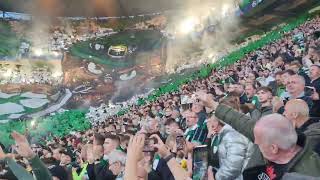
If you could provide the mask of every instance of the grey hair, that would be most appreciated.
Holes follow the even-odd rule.
[[[305,85],[306,84],[305,80],[303,76],[299,75],[295,74],[297,75],[293,75],[292,77],[298,78],[301,83]]]
[[[125,165],[126,161],[126,154],[118,150],[113,150],[108,156],[109,165],[110,164],[112,164],[116,162],[119,162],[123,165]]]
[[[257,122],[257,125],[261,126],[262,133],[264,134],[263,138],[264,138],[266,144],[276,144],[280,149],[284,150],[288,150],[296,145],[298,137],[294,127],[292,123],[285,117],[279,114],[271,114],[263,117]]]

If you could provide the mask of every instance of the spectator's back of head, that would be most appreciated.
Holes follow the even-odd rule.
[[[68,174],[65,168],[61,166],[54,166],[50,168],[49,169],[49,170],[51,174],[55,179],[56,180],[67,180],[68,178]]]
[[[271,114],[262,117],[256,124],[254,128],[254,132],[255,142],[259,147],[261,152],[266,159],[272,162],[278,163],[279,159],[290,153],[292,152],[292,148],[296,146],[297,138],[297,134],[293,125],[287,118],[279,114]]]
[[[285,109],[284,114],[288,119],[292,121],[295,126],[296,127],[300,127],[303,123],[309,119],[309,109],[308,105],[304,100],[298,99],[295,99],[288,101],[285,106]]]

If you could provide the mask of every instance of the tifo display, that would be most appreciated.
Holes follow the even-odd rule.
[[[114,58],[122,58],[126,56],[128,52],[128,48],[124,45],[120,45],[116,46],[110,46],[108,50],[108,55]]]
[[[196,1],[183,2],[176,0],[149,1],[132,0],[124,2],[103,0],[86,2],[71,0],[67,2],[52,1],[26,2],[13,0],[0,3],[0,62],[0,179],[9,180],[207,180],[292,180],[296,179],[317,180],[320,176],[320,6],[319,0],[300,1],[253,0]],[[8,10],[17,11],[24,13],[4,12]]]

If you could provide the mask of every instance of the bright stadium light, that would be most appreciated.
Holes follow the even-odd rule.
[[[38,49],[38,48],[34,50],[34,54],[37,56],[42,56],[43,54],[43,50],[42,49]]]
[[[215,55],[214,53],[210,53],[208,56],[209,59],[213,58]]]
[[[11,69],[8,69],[4,74],[3,72],[3,76],[7,78],[11,76],[12,72]]]
[[[228,4],[224,4],[222,8],[222,11],[221,12],[223,17],[225,17],[231,9],[230,5]]]
[[[36,122],[36,120],[32,120],[30,123],[31,127],[34,127]]]
[[[61,54],[55,51],[53,51],[52,54],[56,57],[57,57]]]
[[[58,78],[62,76],[62,72],[61,71],[57,71],[53,73],[52,76],[54,78]]]
[[[195,27],[198,22],[196,18],[194,17],[190,17],[186,19],[180,24],[179,29],[180,33],[185,34],[192,32],[195,28]]]

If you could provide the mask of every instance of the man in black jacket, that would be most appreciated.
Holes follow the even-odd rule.
[[[320,141],[320,123],[319,119],[309,117],[309,109],[307,105],[303,100],[299,99],[295,99],[287,102],[285,106],[284,116],[285,116],[292,122],[296,129],[297,133],[304,134],[306,135],[310,142],[310,147],[311,145],[316,153],[320,154],[320,151],[316,149],[315,148]]]
[[[316,111],[312,111],[313,106],[313,102],[312,98],[305,93],[305,82],[303,77],[298,75],[293,75],[288,78],[288,80],[286,86],[287,89],[290,97],[287,99],[286,99],[285,103],[290,100],[295,99],[301,99],[305,101],[311,111],[309,113],[311,117],[316,113]],[[279,110],[278,107],[275,107],[275,102],[274,105],[275,110],[282,114],[284,111],[284,106],[282,106]]]

